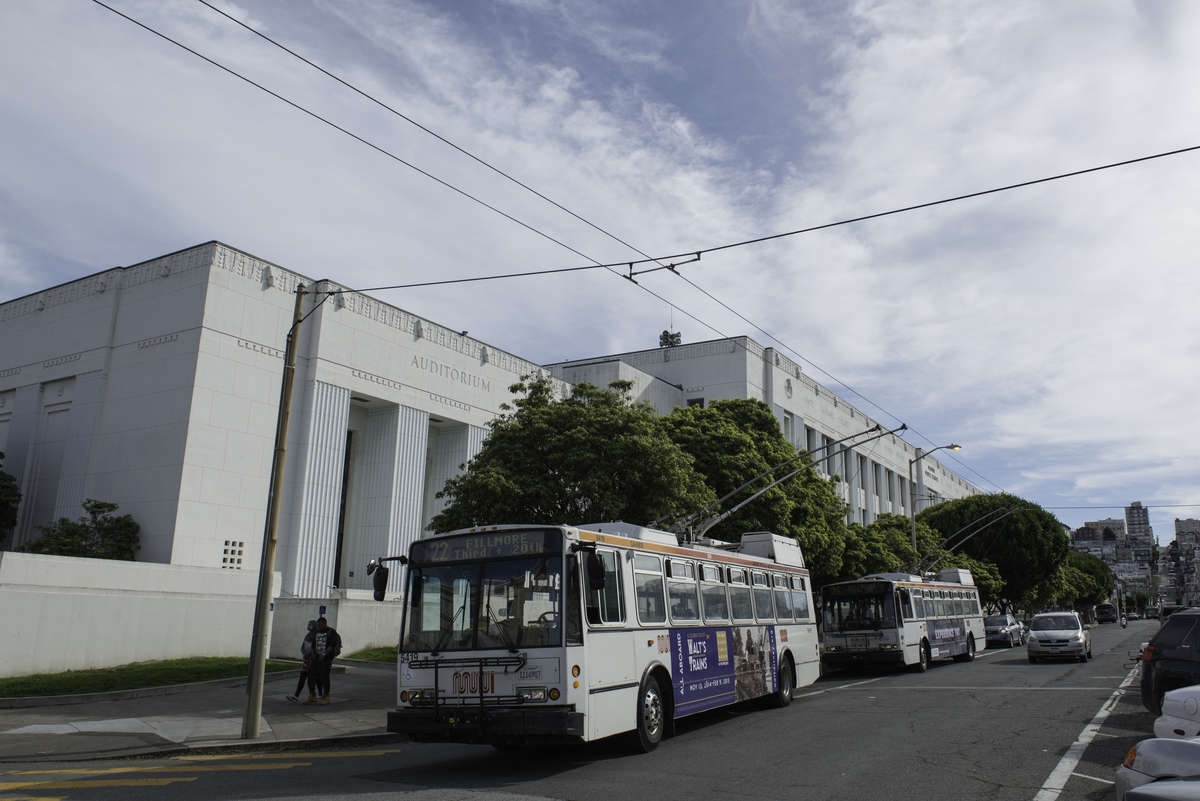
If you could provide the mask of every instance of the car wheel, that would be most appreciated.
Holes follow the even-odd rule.
[[[1034,664],[1038,663],[1038,659],[1037,657],[1032,655],[1028,655],[1028,659],[1029,663]]]
[[[648,753],[654,750],[661,741],[665,727],[665,707],[657,678],[647,675],[639,691],[637,707],[637,723],[634,744],[638,751]]]
[[[1085,663],[1089,660],[1089,655],[1085,652],[1078,657],[1080,663]]]
[[[919,647],[919,661],[912,666],[913,672],[923,673],[927,671],[929,667],[931,659],[928,643],[922,641]]]
[[[790,657],[785,656],[781,664],[777,681],[777,690],[771,697],[771,705],[777,708],[783,708],[789,705],[792,699],[794,686],[792,665]]]

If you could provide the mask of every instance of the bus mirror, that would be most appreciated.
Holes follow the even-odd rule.
[[[603,562],[595,551],[588,551],[586,555],[586,570],[589,590],[596,591],[604,590],[606,582]]]
[[[389,568],[380,564],[375,567],[372,578],[374,591],[373,597],[375,601],[380,602],[385,600],[385,595],[389,572]]]

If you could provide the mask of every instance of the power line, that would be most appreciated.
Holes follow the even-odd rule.
[[[208,57],[155,29],[99,0],[91,0],[96,4],[225,72],[251,85],[293,108],[319,121],[468,199],[513,222],[535,234],[589,261],[596,262],[592,269],[603,266],[599,262],[546,233],[514,217],[387,150],[262,85],[234,70]]]

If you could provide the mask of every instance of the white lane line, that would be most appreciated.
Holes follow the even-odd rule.
[[[844,689],[878,681],[886,677],[881,677],[845,684],[796,695],[795,697],[808,697],[822,694],[830,691]]]
[[[1110,785],[1115,785],[1114,781],[1109,780],[1089,775],[1076,772],[1072,772],[1071,775]]]
[[[1136,666],[1113,692],[1091,721],[1085,726],[1076,740],[1068,749],[1056,767],[1051,773],[1035,797],[1033,801],[1056,801],[1077,766],[1087,747],[1092,741],[1108,716],[1124,694],[1125,688],[1132,684],[1137,674]]]

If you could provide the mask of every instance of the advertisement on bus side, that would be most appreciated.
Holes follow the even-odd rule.
[[[729,628],[704,628],[672,629],[670,634],[672,671],[676,700],[676,716],[684,716],[774,692],[778,660],[774,626],[740,626]]]
[[[965,653],[967,649],[966,623],[964,619],[947,619],[945,620],[929,620],[928,625],[928,637],[930,641],[931,656],[937,658]]]

